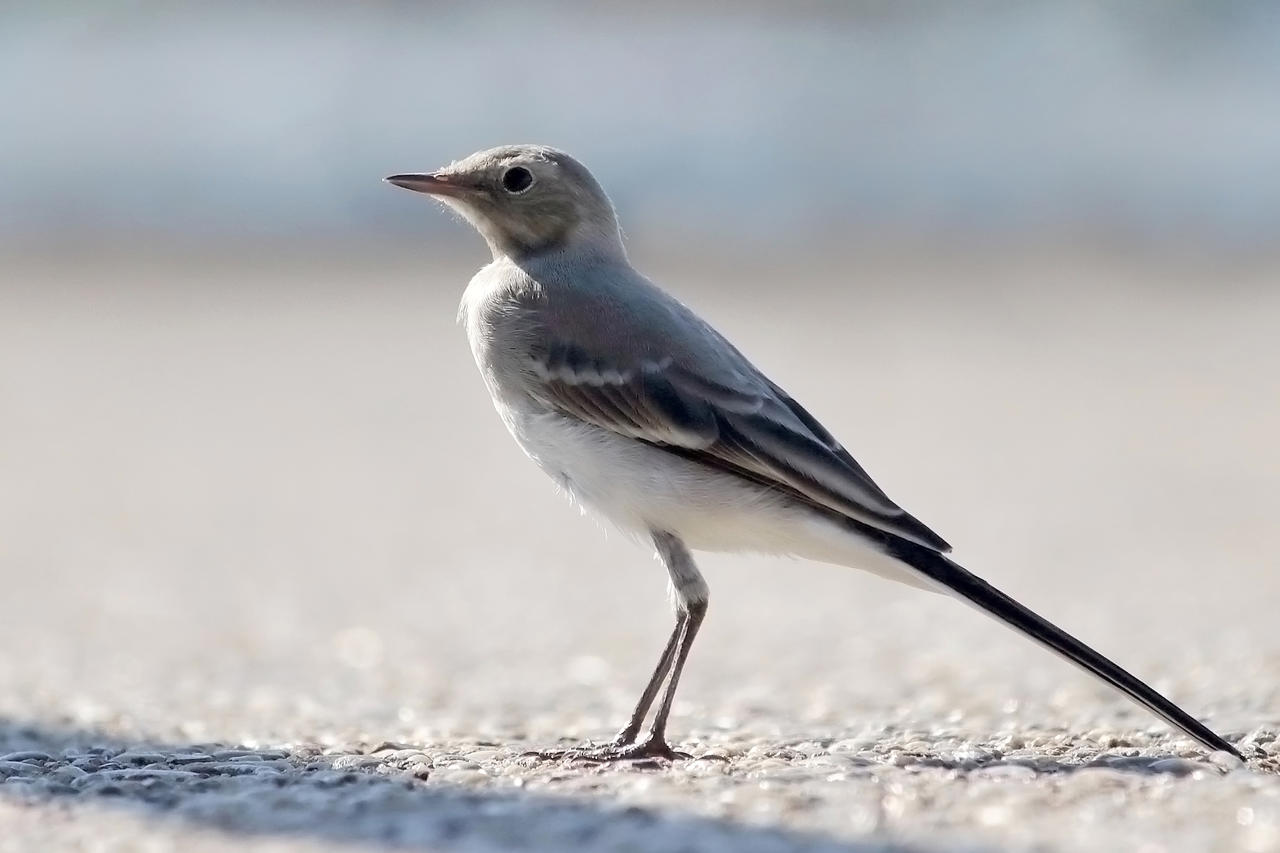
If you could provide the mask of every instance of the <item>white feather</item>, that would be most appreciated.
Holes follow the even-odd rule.
[[[909,567],[877,550],[871,543],[782,494],[606,430],[557,414],[495,401],[501,417],[524,452],[564,489],[574,502],[597,513],[632,536],[647,537],[651,530],[666,530],[678,536],[690,549],[723,552],[750,552],[793,556],[853,567],[920,588],[933,589]]]

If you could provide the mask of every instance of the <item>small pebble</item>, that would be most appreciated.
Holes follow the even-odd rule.
[[[477,769],[459,769],[454,767],[434,771],[431,776],[431,781],[453,785],[464,786],[480,784],[492,781],[488,775]]]
[[[350,784],[359,780],[360,774],[335,770],[322,770],[311,775],[307,778],[311,783],[323,787],[329,787]]]
[[[421,749],[405,748],[406,749],[384,750],[378,752],[378,757],[387,762],[394,763],[410,761],[429,760],[425,754]]]
[[[282,750],[264,750],[238,749],[226,749],[214,751],[211,757],[216,761],[246,760],[275,760],[289,758],[289,752]]]
[[[1022,764],[994,764],[979,768],[972,774],[976,777],[1005,781],[1029,781],[1035,779],[1039,774],[1032,768]]]
[[[50,771],[48,775],[51,778],[64,783],[70,783],[87,775],[87,772],[71,764],[64,764]]]
[[[391,741],[383,741],[368,751],[374,753],[388,751],[396,751],[413,750],[418,749],[411,744]]]
[[[0,778],[7,778],[43,775],[43,769],[39,766],[35,764],[19,761],[0,761]]]
[[[155,780],[178,781],[192,780],[200,778],[199,774],[187,770],[165,769],[122,769],[118,770],[103,770],[97,775],[105,779],[116,781],[135,781],[157,779]]]
[[[115,762],[121,764],[146,765],[149,764],[165,763],[168,759],[167,755],[156,752],[142,752],[126,751],[114,757]]]
[[[211,762],[194,762],[186,765],[184,769],[190,772],[203,774],[232,776],[251,775],[256,771],[262,769],[260,763],[248,763],[225,761],[213,761]]]
[[[379,756],[369,755],[343,755],[334,760],[331,766],[336,770],[361,770],[378,766],[383,763],[383,758]]]
[[[1154,762],[1149,765],[1150,771],[1156,773],[1166,773],[1179,776],[1188,775],[1197,771],[1202,771],[1213,767],[1202,762],[1186,758],[1166,758]]]
[[[720,776],[725,775],[729,772],[728,762],[712,758],[700,757],[682,766],[683,770],[691,776],[700,777]]]

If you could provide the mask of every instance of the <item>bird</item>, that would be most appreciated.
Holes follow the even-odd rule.
[[[434,197],[476,228],[493,257],[468,283],[458,317],[499,416],[519,446],[573,501],[653,548],[668,573],[677,622],[627,724],[610,741],[530,753],[548,759],[669,762],[690,756],[672,748],[666,735],[673,699],[694,640],[708,610],[709,588],[691,552],[750,552],[791,556],[857,568],[922,589],[946,593],[976,607],[1109,684],[1207,748],[1241,757],[1235,747],[1129,672],[956,563],[948,542],[889,498],[831,432],[702,317],[632,267],[611,200],[588,168],[562,150],[540,145],[506,145],[477,152],[434,171],[391,175],[385,182]],[[648,730],[641,733],[655,700],[659,702]]]

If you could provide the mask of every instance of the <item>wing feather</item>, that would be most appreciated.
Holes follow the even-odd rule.
[[[670,358],[627,365],[611,365],[566,342],[554,342],[530,356],[531,393],[561,413],[629,437],[636,438],[767,487],[779,489],[820,509],[849,517],[939,551],[950,550],[946,542],[890,500],[824,427],[780,388],[764,378],[741,375],[715,379],[675,366]]]

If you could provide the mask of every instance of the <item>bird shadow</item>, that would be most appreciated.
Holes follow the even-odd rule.
[[[730,850],[757,853],[796,851],[832,853],[921,850],[920,845],[897,845],[886,840],[848,841],[820,833],[751,825],[731,820],[621,804],[600,798],[525,791],[513,784],[498,791],[436,780],[449,774],[432,768],[424,754],[403,744],[382,744],[367,755],[325,755],[317,748],[255,748],[216,743],[170,743],[124,738],[90,728],[60,727],[0,718],[0,798],[25,803],[59,803],[63,808],[120,809],[138,817],[211,828],[236,837],[269,837],[357,844],[373,850],[427,849],[445,851],[510,849],[560,851],[612,849],[670,851]]]
[[[962,775],[981,771],[988,775],[999,775],[1001,771],[1007,771],[1010,776],[1018,772],[1027,775],[1068,775],[1080,772],[1101,769],[1142,776],[1182,776],[1201,771],[1220,773],[1225,772],[1224,768],[1201,759],[1193,759],[1169,754],[1139,755],[1135,756],[1104,754],[1087,761],[1066,761],[1040,756],[988,759],[979,761],[954,759],[933,755],[908,756],[897,765],[916,770],[939,769],[953,771]]]
[[[459,780],[457,773],[483,775],[472,763],[434,759],[412,745],[383,743],[363,753],[328,754],[313,745],[277,749],[202,742],[172,743],[121,737],[90,728],[64,727],[0,718],[0,797],[13,800],[117,808],[145,818],[184,822],[239,836],[306,838],[320,841],[357,843],[372,849],[394,850],[420,848],[454,851],[506,849],[573,851],[616,849],[668,851],[729,850],[757,853],[816,851],[827,853],[922,850],[920,844],[900,845],[874,834],[866,840],[850,841],[823,834],[621,804],[604,798],[521,789],[517,781],[495,788],[492,778]],[[896,765],[900,768],[941,768],[962,774],[1011,767],[1010,774],[1068,773],[1099,766],[1137,774],[1185,773],[1206,766],[1171,756],[1132,758],[1105,755],[1086,765],[1038,759],[960,761],[921,754]],[[869,772],[885,765],[859,758],[852,765]],[[565,768],[560,780],[591,772],[591,768]]]

